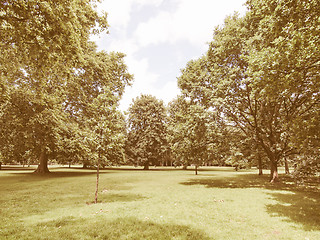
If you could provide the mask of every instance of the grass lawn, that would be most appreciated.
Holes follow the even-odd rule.
[[[199,175],[195,176],[194,172],[171,168],[153,168],[149,171],[125,168],[102,170],[100,175],[99,204],[93,204],[96,178],[95,171],[89,170],[62,168],[51,168],[52,173],[44,176],[33,174],[31,169],[23,168],[8,168],[0,171],[0,239],[142,239],[304,239],[320,239],[320,195],[319,188],[297,188],[282,175],[282,183],[274,185],[268,183],[268,176],[259,177],[256,171],[245,171],[235,172],[230,168],[200,168]]]

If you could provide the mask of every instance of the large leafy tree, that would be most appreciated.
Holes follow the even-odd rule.
[[[282,159],[290,155],[300,153],[301,149],[294,142],[294,136],[298,130],[295,126],[300,124],[301,120],[313,122],[317,114],[319,101],[319,74],[317,70],[319,62],[319,23],[318,16],[319,8],[314,1],[257,1],[247,1],[249,11],[245,17],[240,18],[235,15],[226,19],[224,26],[215,30],[214,37],[206,56],[196,61],[190,61],[179,80],[179,85],[186,95],[211,107],[220,112],[228,125],[241,130],[249,140],[258,145],[256,149],[262,149],[269,160],[271,171],[271,181],[278,181],[277,168]],[[308,9],[305,13],[303,9]]]
[[[195,166],[195,174],[197,174],[198,166],[208,162],[210,141],[212,136],[210,126],[210,115],[202,105],[198,104],[194,104],[180,96],[178,98],[172,101],[169,105],[169,136],[172,151],[174,154],[176,159],[178,159],[186,166],[193,163]]]
[[[166,110],[163,101],[159,100],[153,96],[149,95],[142,95],[137,97],[130,106],[128,116],[128,131],[126,145],[126,153],[129,160],[130,161],[137,165],[143,165],[145,169],[149,169],[149,164],[156,164],[164,158],[168,150],[167,137],[166,138],[167,130],[167,121]]]
[[[85,153],[88,147],[83,140],[89,126],[88,119],[93,117],[89,110],[91,105],[103,96],[109,96],[103,101],[110,106],[114,106],[121,96],[125,87],[132,79],[123,61],[124,54],[97,52],[95,44],[89,41],[89,35],[107,29],[107,22],[105,16],[99,16],[94,7],[95,1],[81,1],[72,0],[68,1],[2,1],[0,6],[1,42],[0,47],[1,111],[1,129],[0,136],[2,156],[6,159],[18,156],[22,158],[26,156],[39,158],[40,163],[37,172],[48,172],[47,163],[49,158],[59,159],[73,156],[78,158]]]
[[[250,51],[248,73],[254,80],[254,87],[261,90],[261,96],[277,102],[277,106],[276,117],[285,120],[281,122],[287,131],[280,134],[290,136],[288,145],[295,149],[295,152],[300,155],[296,162],[298,165],[303,164],[309,159],[313,165],[313,169],[317,169],[319,145],[317,144],[319,137],[319,132],[314,130],[318,123],[320,96],[319,91],[320,77],[319,73],[320,61],[320,56],[319,52],[320,44],[320,26],[319,15],[320,7],[317,1],[270,1],[247,1],[249,11],[248,17],[252,25],[248,28],[255,29],[255,34],[251,41],[252,47]]]

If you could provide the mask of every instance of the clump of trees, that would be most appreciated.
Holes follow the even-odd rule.
[[[271,171],[270,182],[278,181],[278,166],[289,157],[294,157],[294,163],[301,166],[302,162],[298,159],[304,158],[304,165],[313,166],[319,165],[319,144],[319,134],[315,127],[319,125],[319,105],[320,101],[319,86],[319,75],[320,57],[319,53],[320,39],[319,5],[314,1],[279,1],[271,0],[265,1],[253,0],[247,2],[248,12],[244,17],[240,17],[236,14],[227,18],[223,26],[215,29],[213,39],[206,54],[198,60],[189,62],[179,78],[179,86],[184,97],[201,104],[221,116],[227,128],[238,132],[243,140],[250,143],[254,153],[259,159],[266,155]],[[319,172],[319,168],[313,167],[314,172]],[[244,156],[242,150],[239,155]]]
[[[320,23],[319,18],[320,6],[317,1],[249,0],[245,3],[249,11],[241,18],[237,13],[226,18],[222,26],[216,27],[207,52],[201,57],[188,63],[178,78],[178,85],[182,93],[166,107],[163,102],[150,95],[142,95],[134,100],[129,109],[127,120],[117,107],[125,88],[133,80],[124,62],[124,54],[98,51],[96,45],[89,40],[89,35],[108,30],[106,15],[99,15],[94,6],[95,1],[33,1],[8,1],[0,5],[0,157],[2,162],[18,161],[23,163],[28,159],[39,159],[38,172],[48,172],[48,159],[60,162],[81,162],[96,166],[127,162],[143,166],[147,170],[150,164],[156,164],[171,157],[185,166],[193,164],[197,172],[198,166],[204,164],[233,165],[236,169],[258,165],[260,175],[264,166],[269,165],[271,182],[278,182],[278,169],[280,165],[296,166],[297,176],[319,175],[320,163],[319,155],[320,147],[320,80]]]
[[[94,5],[96,1],[32,1],[7,1],[0,4],[0,33],[1,37],[0,49],[0,143],[1,161],[6,162],[16,161],[23,162],[27,159],[39,159],[39,165],[36,171],[40,173],[49,172],[47,165],[49,160],[64,163],[67,159],[78,162],[89,161],[94,165],[99,165],[98,161],[109,165],[112,161],[119,161],[123,155],[122,144],[124,144],[124,117],[117,109],[118,103],[124,91],[125,86],[129,85],[133,77],[128,72],[124,60],[124,54],[96,50],[97,46],[89,39],[90,35],[108,30],[106,14],[98,15]]]

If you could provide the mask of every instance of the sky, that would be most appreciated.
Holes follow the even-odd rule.
[[[102,34],[98,37],[94,37],[100,50],[121,52],[126,54],[125,62],[128,67],[129,73],[134,74],[134,81],[131,87],[127,87],[124,95],[120,103],[120,110],[126,111],[134,99],[142,94],[150,94],[162,100],[166,104],[172,100],[180,93],[177,84],[177,77],[181,76],[181,71],[190,60],[198,58],[205,54],[208,48],[208,42],[212,41],[213,31],[217,25],[222,25],[226,16],[231,15],[236,11],[243,15],[246,10],[244,4],[246,0],[103,0],[98,6],[98,11],[102,11],[108,12],[109,34]]]

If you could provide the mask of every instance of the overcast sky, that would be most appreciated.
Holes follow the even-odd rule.
[[[104,34],[96,40],[100,49],[108,51],[116,51],[125,53],[127,56],[125,60],[130,73],[134,74],[134,82],[132,87],[127,87],[120,105],[120,110],[127,110],[132,100],[141,94],[150,94],[167,103],[177,96],[179,92],[177,85],[177,78],[180,74],[180,70],[185,67],[189,60],[198,58],[205,53],[208,48],[208,42],[212,40],[213,29],[218,25],[222,24],[226,16],[232,14],[236,11],[242,15],[246,9],[243,5],[246,0],[103,0],[99,7],[100,10],[105,10],[108,14],[108,21],[110,26],[108,35]]]

